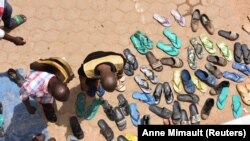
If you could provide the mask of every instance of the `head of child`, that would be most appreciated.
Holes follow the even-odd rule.
[[[63,102],[68,100],[70,92],[69,89],[66,84],[63,83],[55,77],[53,77],[49,82],[48,88],[48,92],[57,100]]]
[[[102,86],[104,89],[105,90],[108,92],[112,92],[116,89],[117,85],[117,76],[115,72],[114,74],[111,70],[109,71],[105,71],[105,73],[101,73],[101,75],[100,82]]]

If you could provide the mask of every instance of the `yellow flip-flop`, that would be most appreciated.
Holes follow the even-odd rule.
[[[138,137],[136,135],[129,133],[125,135],[126,139],[130,141],[138,141]]]
[[[183,86],[181,79],[181,71],[180,70],[176,70],[174,71],[173,80],[173,87],[176,93],[182,93],[184,91]]]
[[[192,77],[192,80],[196,86],[197,89],[203,93],[205,93],[207,91],[207,87],[205,83],[204,83],[199,79],[195,76],[194,75],[190,76]]]

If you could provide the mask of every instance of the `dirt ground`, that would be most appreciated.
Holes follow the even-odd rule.
[[[206,33],[216,44],[216,41],[223,41],[229,45],[232,52],[234,43],[216,35],[210,36],[201,25],[197,33],[192,33],[190,26],[191,11],[197,8],[200,9],[201,13],[206,13],[213,22],[217,32],[220,29],[236,31],[240,34],[239,42],[248,43],[250,48],[250,36],[241,29],[243,23],[250,23],[246,17],[250,11],[250,0],[221,0],[217,1],[213,0],[51,0],[47,1],[43,0],[34,0],[26,2],[22,0],[8,0],[13,7],[13,14],[23,13],[28,17],[28,21],[24,25],[10,32],[11,35],[24,37],[27,43],[24,47],[17,47],[11,43],[3,40],[0,43],[0,72],[6,71],[9,68],[23,68],[28,72],[30,63],[40,58],[55,57],[65,57],[77,75],[77,70],[86,55],[94,51],[110,51],[121,52],[126,48],[130,48],[137,58],[140,65],[144,65],[149,66],[147,60],[135,50],[129,38],[135,31],[139,30],[147,34],[155,43],[160,40],[169,42],[162,34],[164,27],[157,23],[152,17],[155,12],[170,18],[172,22],[171,29],[182,39],[183,43],[179,57],[184,60],[184,67],[193,74],[187,63],[187,52],[186,48],[190,45],[188,40],[192,37],[197,37],[202,33]],[[79,79],[76,77],[69,85],[71,92],[70,100],[64,103],[56,102],[58,119],[56,124],[47,123],[50,135],[54,137],[59,141],[65,141],[68,135],[72,134],[69,124],[69,117],[75,115],[75,110],[74,106],[77,92],[79,92]],[[115,123],[108,120],[101,107],[98,113],[94,119],[89,121],[78,118],[84,131],[86,141],[95,140],[99,141],[106,140],[101,136],[96,122],[100,119],[105,119],[115,133],[115,137],[129,133],[137,134],[137,128],[132,125],[130,117],[126,117],[127,121],[127,129],[121,132],[117,128]],[[221,124],[234,119],[231,108],[232,95],[237,94],[235,87],[236,83],[230,81],[230,95],[225,109],[221,111],[214,107],[209,118],[205,121],[201,121],[201,124]],[[127,90],[123,93],[130,103],[136,102],[142,115],[147,114],[151,114],[151,124],[162,124],[162,119],[151,113],[148,109],[148,105],[133,99],[131,95],[133,91],[138,91],[139,88],[134,81],[133,77],[127,77],[126,82]],[[186,17],[187,27],[181,27],[176,23],[170,13],[171,10],[176,8]],[[163,72],[157,74],[160,78],[160,82],[171,81],[174,69],[165,66]],[[114,92],[111,94],[107,93],[104,97],[115,107],[118,103],[117,98],[118,92]],[[207,93],[203,94],[197,91],[201,99],[198,105],[199,111],[208,97],[216,98]],[[152,51],[159,58],[169,56],[155,47]],[[227,70],[237,72],[231,68],[232,61],[225,67],[219,67],[222,71]],[[199,60],[198,68],[203,69],[207,59]],[[162,98],[160,105],[172,109],[172,105],[167,105],[164,99]],[[188,110],[189,103],[181,103],[181,108]],[[138,69],[135,74],[143,75]],[[218,47],[216,55],[220,55]],[[155,85],[150,84],[154,91]],[[244,106],[249,111],[250,113],[250,107]],[[250,82],[247,77],[246,82]],[[223,78],[218,81],[223,81]]]

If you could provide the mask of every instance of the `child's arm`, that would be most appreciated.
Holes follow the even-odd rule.
[[[15,44],[16,45],[24,45],[26,43],[22,37],[15,37],[10,35],[6,33],[1,29],[0,30],[0,38],[2,38],[11,42]]]
[[[35,114],[36,108],[30,105],[30,103],[29,98],[24,99],[26,100],[22,100],[22,101],[25,106],[27,110],[30,114]]]

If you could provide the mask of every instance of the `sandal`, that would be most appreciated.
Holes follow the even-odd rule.
[[[161,63],[154,55],[150,50],[146,55],[146,57],[149,63],[153,70],[157,71],[158,72],[162,71],[163,69],[163,67]]]
[[[86,112],[84,116],[84,117],[86,120],[90,120],[94,118],[97,113],[99,108],[101,104],[101,101],[97,98],[95,98],[91,105],[88,107]]]
[[[213,65],[210,63],[206,63],[205,67],[208,71],[209,72],[213,75],[218,79],[222,78],[223,74],[222,73],[218,67]]]
[[[182,60],[180,58],[176,57],[167,57],[169,58],[165,57],[167,58],[163,58],[159,61],[164,65],[167,65],[173,68],[182,68],[184,64]]]
[[[250,106],[250,92],[249,91],[244,84],[238,84],[237,83],[236,88],[240,95],[242,100],[246,105]]]
[[[223,110],[226,104],[228,95],[229,93],[229,87],[224,87],[221,91],[221,92],[218,97],[217,101],[217,105],[218,109]]]
[[[131,50],[127,48],[127,50],[126,48],[123,52],[125,57],[126,57],[127,63],[128,63],[133,66],[133,70],[136,70],[138,67],[138,62],[134,54],[131,53],[133,52],[129,51]]]
[[[69,122],[70,120],[70,126],[74,136],[78,139],[83,139],[84,138],[84,134],[82,130],[78,120],[77,117],[73,116],[71,116]]]
[[[207,61],[220,66],[226,66],[227,64],[226,58],[225,60],[224,58],[217,56],[213,55],[209,55],[207,58]]]
[[[130,106],[130,111],[131,111],[130,115],[133,125],[136,126],[141,125],[140,115],[140,111],[139,113],[136,103],[131,103]]]
[[[228,45],[227,45],[223,42],[218,42],[217,45],[220,49],[223,56],[223,57],[229,61],[231,61],[233,59],[233,55],[231,51],[229,49]]]
[[[188,53],[188,63],[191,69],[195,70],[197,67],[197,63],[195,53],[195,51],[192,47],[188,47],[187,51]]]
[[[117,84],[116,91],[120,92],[124,92],[126,89],[126,87],[124,83],[119,80],[118,79]]]
[[[27,20],[26,16],[25,16],[21,14],[19,15],[17,15],[11,18],[11,26],[6,28],[11,29],[13,29],[19,26],[25,22],[27,21]]]
[[[232,108],[233,114],[235,118],[239,118],[243,113],[243,110],[241,102],[240,97],[239,95],[233,95],[232,100]]]
[[[24,85],[25,79],[20,73],[19,73],[15,70],[11,68],[7,71],[7,72],[10,79],[16,83],[19,87],[22,87],[23,83]]]
[[[139,31],[137,31],[134,35],[138,40],[139,38],[139,40],[144,47],[145,48],[149,49],[153,49],[153,45],[154,47],[152,40],[151,40],[143,33]]]
[[[235,32],[222,30],[220,30],[218,31],[218,35],[219,35],[231,41],[234,41],[238,39],[239,38],[239,34]]]
[[[55,113],[54,108],[52,104],[42,104],[43,109],[46,119],[50,122],[55,123],[57,121],[57,117]]]
[[[181,78],[181,71],[177,70],[175,72],[174,70],[173,81],[173,87],[176,93],[180,94],[181,93],[184,91]]]
[[[165,17],[162,16],[156,13],[153,15],[153,18],[162,25],[166,27],[172,26],[171,25],[171,24],[170,20]]]
[[[148,49],[141,44],[140,40],[135,37],[135,35],[132,35],[130,38],[130,39],[132,42],[137,51],[141,54],[144,55],[147,53]]]
[[[196,55],[198,58],[198,59],[202,59],[203,58],[205,54],[204,53],[202,44],[198,42],[199,41],[195,38],[191,38],[190,41],[191,44],[194,48]]]
[[[158,76],[151,70],[145,66],[141,66],[140,71],[141,69],[142,74],[143,72],[144,74],[150,81],[150,82],[154,84],[158,83],[159,79],[158,81]]]
[[[207,89],[207,88],[206,84],[201,81],[201,80],[196,77],[197,76],[192,75],[192,80],[196,86],[197,89],[203,93],[206,93]]]
[[[140,75],[136,75],[134,78],[136,82],[139,86],[143,92],[147,93],[151,93],[152,90],[151,89],[149,86],[148,82],[144,79],[142,79]]]
[[[180,52],[178,49],[169,44],[166,44],[162,41],[158,41],[157,43],[157,47],[167,54],[171,56],[178,56]]]
[[[172,11],[171,9],[171,14],[179,24],[180,25],[184,27],[186,23],[185,20],[185,19],[177,10],[173,9]]]
[[[213,44],[213,43],[206,35],[202,34],[200,36],[200,40],[201,40],[203,45],[207,51],[208,53],[213,54],[217,51],[216,50]]]
[[[137,92],[133,92],[132,96],[133,98],[146,103],[150,105],[155,104],[155,101],[154,97],[146,93]]]
[[[83,117],[85,112],[85,105],[86,101],[85,103],[86,98],[86,94],[82,93],[78,93],[77,95],[77,99],[75,104],[76,108],[76,115],[79,117]]]
[[[182,43],[179,37],[168,28],[164,29],[163,33],[170,41],[175,48],[180,49],[182,45]]]
[[[243,54],[242,49],[242,47],[240,43],[238,42],[237,41],[234,45],[234,59],[237,63],[241,63]]]

